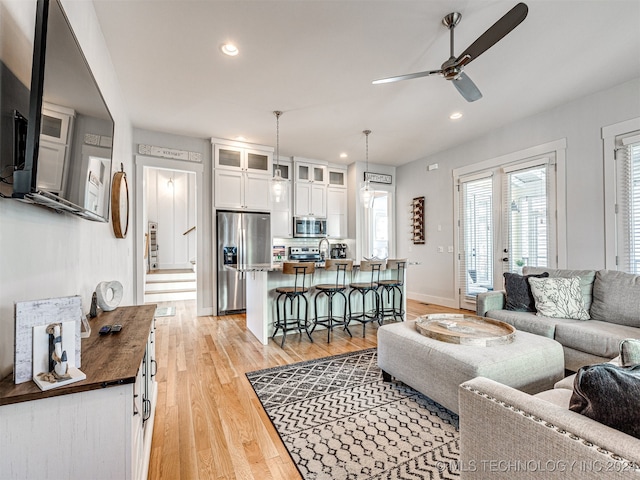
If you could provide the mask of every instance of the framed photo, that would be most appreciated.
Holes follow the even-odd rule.
[[[373,183],[386,184],[392,184],[392,175],[388,174],[384,174],[371,172],[364,172],[364,181],[368,180]]]

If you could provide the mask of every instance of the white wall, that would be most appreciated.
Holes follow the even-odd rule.
[[[123,305],[132,304],[134,296],[132,238],[116,239],[110,223],[97,223],[8,199],[0,199],[0,377],[9,374],[13,366],[14,346],[14,302],[19,301],[74,295],[81,295],[85,313],[89,310],[92,293],[99,282],[107,280],[119,280],[124,287]],[[115,122],[113,174],[123,162],[126,173],[132,173],[132,127],[92,3],[61,0]],[[29,85],[35,23],[35,1],[14,1],[0,0],[0,54],[5,62],[23,82]]]
[[[409,261],[422,263],[409,266],[407,277],[409,297],[443,305],[455,306],[454,280],[456,273],[455,253],[447,253],[447,246],[453,245],[457,230],[453,224],[453,202],[454,194],[452,172],[454,168],[472,164],[566,137],[567,143],[566,172],[566,197],[567,267],[577,269],[586,268],[599,269],[605,266],[603,164],[601,127],[640,116],[640,79],[635,79],[610,89],[605,90],[510,124],[473,141],[397,168],[398,181],[397,196],[397,234],[398,256],[408,256]],[[408,219],[402,213],[413,197],[424,195],[426,200],[426,245],[413,245],[403,233],[408,231]],[[426,172],[427,165],[439,163],[439,169]],[[437,246],[444,246],[444,253],[438,253]]]
[[[147,218],[147,222],[154,222],[158,224],[157,235],[159,269],[191,269],[190,260],[196,258],[196,237],[195,232],[183,235],[190,228],[196,226],[195,175],[192,173],[154,168],[146,168],[145,173],[145,211]]]

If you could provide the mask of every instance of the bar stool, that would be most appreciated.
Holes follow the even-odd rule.
[[[379,316],[380,298],[377,290],[380,275],[380,271],[384,269],[385,260],[362,260],[360,263],[358,276],[362,276],[362,272],[371,272],[370,282],[355,282],[350,284],[351,289],[349,293],[349,321],[354,320],[362,323],[363,329],[363,338],[365,335],[365,328],[367,323],[374,321],[380,322]],[[362,303],[362,310],[359,312],[354,312],[353,307],[354,295],[361,295]],[[374,307],[372,310],[366,311],[366,302],[367,296],[371,297]]]
[[[307,275],[312,275],[315,270],[315,264],[311,262],[283,262],[282,273],[286,275],[295,275],[294,286],[288,286],[278,287],[274,290],[279,294],[276,300],[276,309],[277,317],[275,325],[275,330],[271,339],[274,339],[279,329],[283,329],[283,337],[281,343],[281,348],[284,345],[287,331],[297,330],[300,334],[304,329],[312,343],[313,341],[308,329],[308,301],[305,295],[309,290],[305,285]],[[297,307],[296,318],[287,318],[287,300],[289,303],[289,313],[293,314],[294,299]],[[304,300],[305,312],[304,320],[300,315],[300,307],[301,299]],[[281,306],[283,311],[281,316]]]
[[[406,266],[407,259],[387,259],[386,270],[395,270],[396,274],[395,279],[386,279],[378,281],[380,300],[380,323],[383,323],[385,317],[393,316],[395,321],[399,315],[401,322],[404,318],[402,286],[404,282],[404,273]],[[396,306],[396,291],[399,296],[399,301],[398,306]],[[383,297],[386,291],[386,305]]]
[[[330,335],[333,328],[337,326],[342,326],[352,338],[352,335],[348,328],[347,311],[347,298],[344,292],[348,287],[346,283],[346,272],[352,272],[353,260],[337,259],[327,259],[325,262],[325,271],[336,271],[336,279],[335,284],[319,284],[314,286],[318,291],[314,298],[315,318],[313,327],[311,333],[315,330],[316,326],[321,325],[325,326],[327,330],[327,342],[330,342]],[[344,309],[342,315],[338,317],[334,316],[334,309],[333,300],[338,294],[344,299]],[[318,316],[318,297],[322,295],[327,296],[327,316]]]

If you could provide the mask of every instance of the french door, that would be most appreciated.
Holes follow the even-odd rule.
[[[490,168],[457,178],[459,196],[458,203],[458,215],[459,235],[458,243],[459,287],[459,307],[475,310],[475,297],[482,292],[503,289],[503,272],[522,272],[523,266],[556,266],[556,169],[552,156],[547,155]]]

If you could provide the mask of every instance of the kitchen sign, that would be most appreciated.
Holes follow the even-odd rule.
[[[371,172],[364,172],[364,181],[368,180],[373,183],[386,184],[392,184],[392,175],[388,174],[375,173]]]

